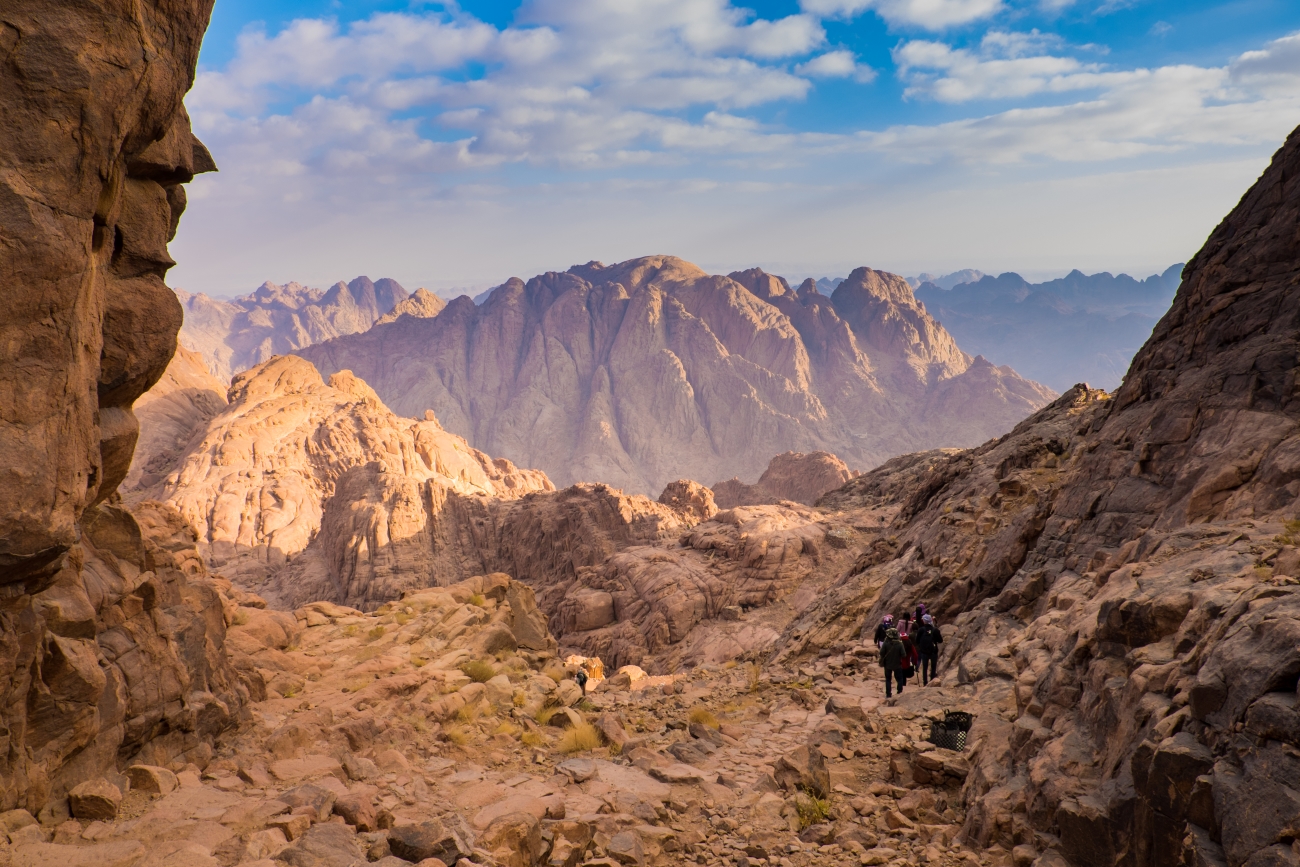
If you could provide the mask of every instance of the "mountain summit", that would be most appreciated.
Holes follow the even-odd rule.
[[[453,300],[434,318],[405,317],[298,351],[326,375],[350,368],[399,414],[418,417],[431,408],[445,425],[481,449],[542,469],[560,485],[597,480],[635,492],[656,493],[675,478],[758,478],[774,453],[830,451],[854,466],[873,466],[897,453],[938,446],[970,446],[999,434],[1051,399],[1052,391],[964,352],[915,298],[904,278],[866,268],[857,269],[827,298],[810,279],[795,290],[783,279],[757,269],[714,276],[675,256],[649,256],[611,265],[594,262],[503,284],[479,307],[466,298]]]

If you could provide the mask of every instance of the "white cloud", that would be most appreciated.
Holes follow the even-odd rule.
[[[867,66],[859,64],[851,51],[840,49],[819,55],[797,66],[795,71],[799,74],[815,78],[852,78],[861,83],[871,82],[876,76],[876,71]]]
[[[1300,92],[1300,32],[1270,42],[1261,50],[1245,52],[1230,65],[1231,80],[1237,85],[1273,94],[1282,95]]]
[[[900,76],[907,84],[905,95],[909,97],[928,97],[942,102],[957,103],[981,99],[1021,98],[1042,93],[1060,93],[1119,85],[1132,79],[1136,72],[1108,72],[1099,64],[1081,62],[1075,58],[1045,54],[1029,54],[1054,41],[1037,33],[1017,34],[994,32],[986,36],[978,52],[953,48],[944,43],[917,39],[902,44],[892,52]]]
[[[939,30],[991,17],[1004,8],[1002,0],[802,0],[801,6],[807,12],[824,17],[852,17],[869,10],[874,11],[892,25],[914,26],[935,30]]]

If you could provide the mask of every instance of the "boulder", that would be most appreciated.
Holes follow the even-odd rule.
[[[132,765],[125,770],[124,774],[128,778],[131,790],[163,795],[170,793],[178,787],[176,775],[168,769],[150,765]]]
[[[115,818],[122,801],[121,791],[115,786],[105,780],[98,779],[84,782],[73,788],[69,794],[69,805],[73,816],[79,819],[94,821],[108,821]]]
[[[535,867],[542,853],[543,847],[540,822],[531,812],[517,811],[498,816],[488,825],[480,837],[479,844],[491,852],[498,863],[504,867]]]
[[[831,788],[830,775],[825,763],[825,758],[817,749],[802,745],[780,757],[775,764],[774,777],[781,788],[789,792],[805,791],[823,798],[828,796]]]
[[[276,855],[276,859],[284,862],[291,867],[354,867],[365,860],[365,853],[357,842],[355,830],[344,824],[330,822],[312,826],[296,841]]]
[[[388,843],[392,854],[411,862],[416,863],[428,858],[438,858],[448,864],[455,864],[461,857],[468,857],[472,854],[474,841],[465,837],[458,830],[451,828],[439,821],[429,821],[417,824],[396,825],[389,830]]]

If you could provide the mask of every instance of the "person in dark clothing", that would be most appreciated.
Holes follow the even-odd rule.
[[[881,623],[877,626],[874,636],[874,642],[878,649],[882,647],[886,639],[886,635],[889,629],[893,628],[894,622],[893,615],[885,614]]]
[[[913,621],[919,626],[924,620],[925,615],[929,612],[925,603],[919,603],[916,607],[916,613]]]
[[[902,668],[906,655],[906,651],[896,629],[891,628],[886,631],[886,635],[881,647],[880,661],[885,673],[885,686],[886,698],[891,698],[893,694],[892,690],[895,680],[900,696],[905,684],[905,679],[902,673]]]
[[[923,685],[927,685],[930,680],[937,677],[937,661],[939,653],[939,646],[943,640],[941,632],[935,624],[931,615],[925,613],[922,617],[920,628],[916,631],[915,644],[918,651]]]

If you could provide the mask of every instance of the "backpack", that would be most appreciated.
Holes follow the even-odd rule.
[[[937,629],[928,624],[923,624],[917,633],[916,640],[916,644],[919,651],[924,654],[930,654],[935,651],[940,640],[937,635]]]

